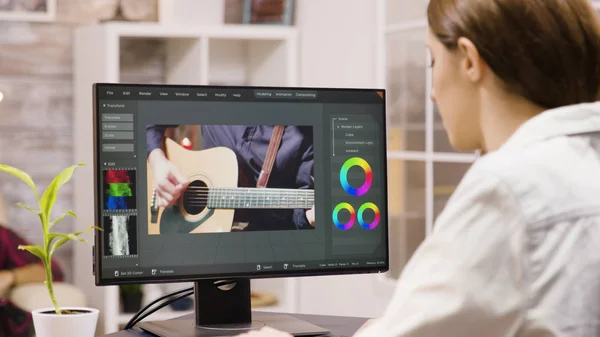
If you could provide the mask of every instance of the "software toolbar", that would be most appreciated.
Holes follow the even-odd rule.
[[[164,100],[177,101],[228,101],[237,102],[241,101],[268,102],[279,102],[328,103],[349,103],[358,102],[364,104],[377,104],[382,102],[382,98],[374,91],[354,90],[356,91],[338,90],[298,89],[264,88],[230,87],[169,87],[134,85],[125,87],[108,85],[99,90],[97,96],[98,100]]]

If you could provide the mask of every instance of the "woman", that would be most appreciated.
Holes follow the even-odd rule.
[[[404,270],[397,284],[396,292],[384,316],[368,324],[357,335],[361,337],[385,337],[389,336],[500,337],[600,336],[600,103],[591,103],[599,100],[600,62],[600,29],[594,12],[587,0],[431,0],[428,9],[429,34],[428,43],[432,56],[433,78],[432,100],[437,103],[452,145],[460,150],[480,150],[484,154],[467,173],[437,221],[432,235],[424,241]],[[286,336],[281,333],[266,330],[253,334],[259,336]]]

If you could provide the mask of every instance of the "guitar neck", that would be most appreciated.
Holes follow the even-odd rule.
[[[310,209],[314,204],[314,190],[298,189],[257,188],[211,188],[208,193],[208,208],[224,209]]]

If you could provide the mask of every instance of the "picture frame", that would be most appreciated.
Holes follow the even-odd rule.
[[[18,21],[45,22],[54,21],[56,18],[56,14],[57,0],[0,0],[0,21]]]
[[[293,10],[294,2],[293,0],[244,0],[243,24],[263,24],[286,25],[292,25]]]

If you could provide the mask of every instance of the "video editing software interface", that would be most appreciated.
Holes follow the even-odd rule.
[[[134,85],[118,84],[96,84],[94,88],[96,128],[96,183],[99,230],[96,240],[96,262],[100,264],[99,284],[111,284],[126,281],[172,279],[184,280],[205,277],[216,277],[320,274],[382,270],[388,267],[385,129],[385,97],[383,91],[338,89]],[[270,158],[267,153],[272,141],[277,152]],[[271,172],[261,175],[263,169]]]

